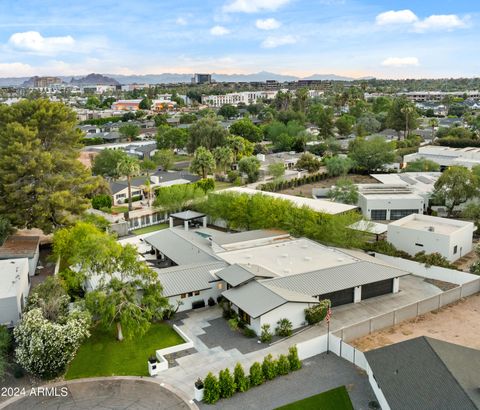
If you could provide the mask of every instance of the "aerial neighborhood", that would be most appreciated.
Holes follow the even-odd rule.
[[[404,79],[403,70],[424,68],[416,57],[389,57],[379,65],[395,74],[376,77],[261,73],[237,74],[209,69],[199,56],[178,58],[178,64],[199,66],[184,74],[137,74],[122,64],[121,74],[66,75],[43,65],[25,75],[0,77],[0,408],[11,409],[181,409],[460,410],[480,408],[480,78],[457,75],[441,79],[414,71],[414,79]],[[373,29],[392,33],[406,23],[405,36],[421,35],[450,22],[446,36],[461,28],[467,33],[475,18],[444,15],[421,18],[408,9],[379,13]],[[293,2],[256,2],[233,0],[217,10],[216,24],[208,32],[212,42],[229,35],[234,45],[236,18],[296,7]],[[1,49],[8,53],[34,36],[33,53],[47,60],[65,45],[82,53],[88,42],[100,42],[106,61],[118,52],[100,37],[78,39],[15,33]],[[257,31],[274,33],[263,40],[258,58],[269,58],[273,67],[276,47],[302,47],[303,33],[274,37],[282,22],[269,18],[252,21]],[[164,20],[185,30],[193,21],[192,13]],[[160,37],[162,48],[174,47],[168,24]],[[216,58],[217,64],[233,64],[234,58]],[[321,2],[326,9],[337,2]]]

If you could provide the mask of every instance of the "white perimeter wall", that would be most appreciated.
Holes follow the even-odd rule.
[[[179,308],[178,313],[183,311],[192,309],[192,303],[196,301],[203,300],[205,301],[205,306],[208,306],[208,300],[211,296],[217,304],[217,297],[227,288],[218,289],[217,284],[221,282],[217,282],[212,284],[213,287],[211,289],[205,290],[200,291],[200,294],[195,296],[189,297],[182,299],[179,295],[168,298],[169,303],[173,306],[177,306],[177,301],[184,302]]]

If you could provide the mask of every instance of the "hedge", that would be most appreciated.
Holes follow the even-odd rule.
[[[260,185],[259,188],[262,191],[276,192],[287,189],[300,186],[317,182],[329,178],[328,174],[323,172],[310,175],[305,175],[300,178],[295,178],[287,180],[275,181],[268,182]]]

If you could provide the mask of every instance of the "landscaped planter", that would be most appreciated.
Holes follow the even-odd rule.
[[[159,361],[154,357],[151,357],[148,361],[148,367],[149,375],[152,376],[156,376],[160,371]]]
[[[194,385],[194,397],[196,401],[200,402],[203,400],[204,394],[204,385],[203,383],[200,379],[196,381]]]

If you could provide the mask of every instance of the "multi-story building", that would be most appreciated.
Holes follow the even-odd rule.
[[[133,99],[131,100],[119,100],[113,103],[111,109],[117,111],[135,111],[139,110],[139,106],[141,101],[143,100],[139,99]]]
[[[60,78],[56,77],[34,77],[33,80],[33,87],[36,88],[46,88],[56,84],[61,84],[62,80]]]
[[[192,79],[192,83],[195,84],[210,84],[212,81],[211,74],[209,74],[195,73]]]
[[[213,107],[220,107],[226,104],[228,104],[236,106],[240,104],[248,105],[257,103],[259,100],[268,99],[272,99],[276,97],[277,91],[246,91],[244,92],[230,93],[222,95],[212,95],[202,96],[202,103],[209,105]]]

